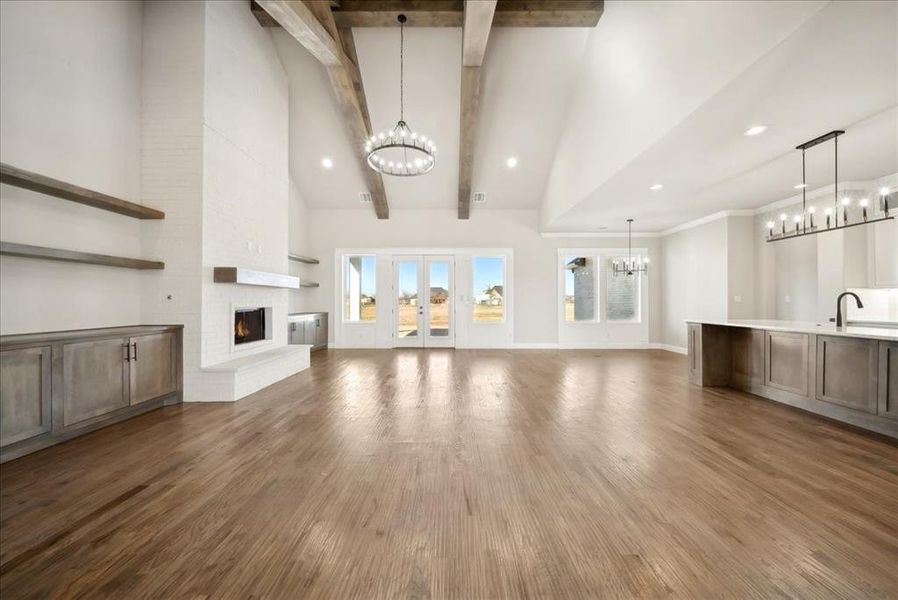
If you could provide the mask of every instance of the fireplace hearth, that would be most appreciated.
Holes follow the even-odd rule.
[[[253,309],[241,309],[235,310],[234,317],[234,342],[235,346],[260,341],[266,339],[266,308],[255,308]]]

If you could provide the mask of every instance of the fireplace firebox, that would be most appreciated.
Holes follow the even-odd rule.
[[[257,308],[255,309],[241,309],[235,310],[234,321],[234,342],[235,346],[258,341],[266,339],[266,308]]]

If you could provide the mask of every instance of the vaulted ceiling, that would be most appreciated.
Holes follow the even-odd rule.
[[[834,128],[848,130],[840,140],[840,174],[843,179],[869,179],[898,169],[898,4],[869,2],[608,2],[596,27],[535,28],[492,27],[481,72],[480,112],[474,137],[472,190],[486,193],[486,204],[472,206],[471,219],[480,207],[540,209],[542,231],[572,232],[622,230],[626,217],[635,217],[637,231],[659,231],[720,210],[754,208],[792,195],[800,177],[800,157],[793,146]],[[415,178],[383,178],[389,208],[455,208],[459,198],[462,27],[412,27],[406,28],[406,121],[438,143],[437,165],[429,175]],[[271,30],[291,84],[291,174],[309,206],[324,208],[362,208],[358,193],[368,189],[357,147],[350,137],[325,67],[284,29]],[[395,125],[399,108],[398,28],[392,27],[353,27],[352,32],[372,130],[383,131]],[[831,153],[822,146],[808,153],[810,186],[831,184]],[[755,123],[769,126],[763,134],[747,138],[742,132]],[[325,155],[335,162],[331,170],[321,167]],[[505,165],[508,157],[518,158],[516,169]],[[659,192],[647,189],[656,182],[665,185]]]

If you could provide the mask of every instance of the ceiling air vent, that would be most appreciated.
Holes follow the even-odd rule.
[[[370,193],[368,192],[360,192],[359,195],[359,201],[362,203],[372,203],[372,197]]]
[[[486,201],[486,194],[483,192],[474,192],[473,197],[473,202],[476,203],[485,203]]]

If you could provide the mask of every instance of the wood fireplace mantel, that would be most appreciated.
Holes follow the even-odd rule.
[[[214,282],[219,283],[229,283],[292,289],[298,289],[300,286],[300,278],[283,274],[252,270],[235,267],[214,267],[213,276]]]

